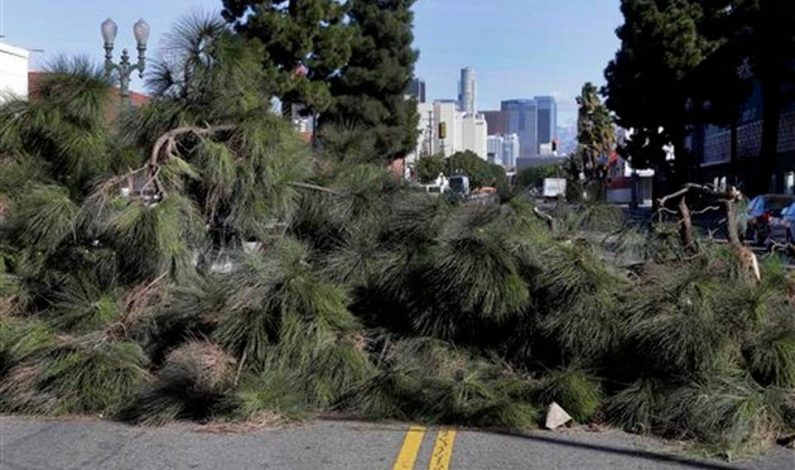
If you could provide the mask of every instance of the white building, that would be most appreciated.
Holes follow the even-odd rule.
[[[502,156],[504,141],[503,135],[489,135],[487,138],[487,159],[489,163],[500,164],[502,163]]]
[[[518,134],[511,134],[504,136],[503,153],[503,165],[507,168],[515,168],[516,164],[516,160],[520,157],[521,153],[520,140]]]
[[[407,163],[415,162],[417,155],[428,155],[442,153],[447,156],[468,150],[473,152],[483,159],[487,159],[488,151],[487,147],[488,137],[488,131],[485,117],[480,113],[468,114],[457,110],[457,102],[439,100],[432,103],[422,103],[418,105],[418,112],[420,117],[418,126],[419,136],[416,150],[413,155],[407,156]],[[439,132],[444,131],[444,136]]]
[[[28,72],[29,52],[23,49],[0,43],[0,101],[4,101],[11,96],[21,97],[27,100],[28,94]]]
[[[506,135],[492,135],[488,136],[488,158],[489,162],[501,165],[506,168],[514,168],[516,165],[516,159],[520,157],[520,147],[519,136],[516,134],[510,134]]]

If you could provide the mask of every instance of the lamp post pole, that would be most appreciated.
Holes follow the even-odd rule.
[[[133,27],[134,36],[137,42],[138,57],[138,61],[134,64],[130,62],[130,57],[127,49],[122,50],[121,59],[119,63],[113,62],[113,54],[114,44],[118,31],[118,26],[114,21],[109,18],[101,24],[101,30],[104,41],[105,57],[105,61],[104,68],[106,77],[109,77],[115,70],[118,74],[119,80],[120,96],[122,109],[129,109],[131,105],[129,86],[132,73],[135,71],[139,71],[139,77],[143,77],[146,64],[145,59],[145,54],[150,31],[150,27],[143,19],[139,19]]]

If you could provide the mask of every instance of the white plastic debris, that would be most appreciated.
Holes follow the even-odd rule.
[[[553,430],[573,420],[573,418],[561,407],[557,403],[553,402],[549,406],[546,417],[545,426],[548,429]]]

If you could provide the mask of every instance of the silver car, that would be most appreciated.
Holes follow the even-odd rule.
[[[768,245],[782,244],[789,245],[795,242],[793,235],[795,232],[795,202],[787,207],[783,208],[779,214],[771,218],[769,224],[769,234],[767,240]]]

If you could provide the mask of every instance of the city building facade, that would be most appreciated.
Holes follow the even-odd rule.
[[[515,134],[519,136],[522,158],[534,158],[542,155],[546,156],[555,153],[551,150],[557,138],[557,104],[554,98],[550,96],[540,96],[533,99],[519,99],[503,101],[501,105],[501,114],[494,113],[490,115],[491,119],[499,122],[504,119],[507,125],[506,134]]]
[[[712,184],[721,189],[725,189],[733,185],[745,190],[758,167],[757,162],[761,153],[763,121],[763,100],[761,87],[758,82],[752,80],[750,96],[739,110],[734,126],[707,122],[695,123],[688,128],[688,133],[685,139],[685,152],[694,155],[697,165],[693,170],[694,176],[702,182]],[[783,102],[779,119],[775,166],[768,189],[771,192],[795,195],[795,100],[790,99]]]
[[[467,67],[461,70],[461,76],[459,84],[458,107],[459,111],[469,114],[475,114],[476,110],[477,95],[476,86],[476,82],[474,70],[471,67]]]
[[[459,111],[457,101],[447,100],[438,100],[431,103],[422,103],[418,105],[419,122],[418,126],[419,136],[416,149],[413,155],[409,156],[407,161],[412,164],[418,156],[423,155],[443,154],[447,157],[455,153],[468,150],[473,152],[483,159],[487,159],[488,128],[484,115],[476,113],[469,114]]]
[[[520,157],[520,144],[518,135],[514,134],[506,134],[488,135],[487,152],[489,162],[500,165],[508,169],[515,168],[516,164],[516,160]]]
[[[540,149],[552,148],[552,144],[557,138],[557,104],[553,96],[537,96],[535,98],[537,113],[537,139],[540,154],[550,154],[554,152],[544,152]]]
[[[415,78],[410,81],[408,88],[406,92],[407,95],[414,98],[418,103],[426,103],[426,86],[425,81],[418,78]]]
[[[482,113],[486,120],[490,135],[500,135],[509,134],[509,113],[502,111],[483,111]]]
[[[501,102],[501,110],[507,114],[508,128],[506,133],[515,134],[519,137],[521,153],[521,157],[526,158],[535,158],[538,154],[537,121],[537,109],[536,102],[531,99],[519,99],[515,100],[509,100]]]

